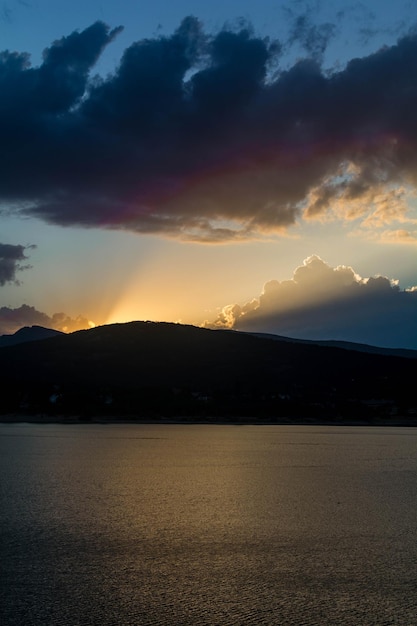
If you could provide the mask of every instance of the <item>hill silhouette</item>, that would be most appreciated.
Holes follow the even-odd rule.
[[[416,402],[413,387],[417,372],[417,359],[364,352],[223,330],[211,330],[176,324],[147,322],[109,325],[3,348],[0,352],[0,374],[3,388],[1,413],[41,413],[84,416],[103,415],[135,417],[212,416],[250,416],[255,418],[302,417],[333,419],[349,418],[354,419],[406,416],[411,421],[416,419]]]
[[[29,327],[23,327],[13,334],[0,336],[0,347],[10,346],[31,341],[36,341],[63,334],[65,333],[52,329],[43,327],[36,325]]]

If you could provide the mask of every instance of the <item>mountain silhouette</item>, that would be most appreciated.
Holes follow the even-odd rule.
[[[35,325],[30,327],[24,327],[20,329],[15,333],[10,335],[4,335],[0,336],[0,347],[15,345],[31,341],[36,341],[65,334],[56,330]]]
[[[34,413],[43,412],[67,415],[112,415],[144,417],[183,416],[251,416],[255,418],[287,416],[327,417],[326,419],[405,416],[412,421],[416,418],[416,402],[413,387],[417,372],[417,359],[369,352],[273,337],[223,330],[211,330],[178,324],[147,322],[133,322],[111,325],[2,348],[0,352],[0,372],[3,388],[2,412]]]

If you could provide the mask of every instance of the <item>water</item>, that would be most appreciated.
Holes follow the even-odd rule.
[[[417,625],[417,429],[336,427],[141,425],[4,425],[0,425],[1,526],[0,565],[0,622],[2,626],[259,625]]]

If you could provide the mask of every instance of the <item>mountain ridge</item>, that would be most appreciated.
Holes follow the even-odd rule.
[[[417,358],[417,350],[409,348],[390,348],[342,340],[335,340],[331,339],[325,340],[316,340],[295,338],[269,333],[249,332],[246,334],[251,334],[255,336],[268,338],[273,340],[316,345],[326,347],[334,347],[349,350],[392,356],[398,356],[406,358]],[[245,331],[237,331],[240,332],[247,332]]]
[[[388,354],[377,354],[301,342],[285,341],[227,330],[213,330],[178,324],[158,322],[132,322],[123,324],[113,324],[2,348],[0,352],[0,374],[4,387],[1,412],[53,412],[67,414],[169,415],[309,415],[325,415],[336,418],[348,414],[371,416],[413,415],[417,410],[413,386],[417,371],[417,359]]]
[[[223,330],[240,334],[246,334],[261,338],[292,343],[301,343],[309,345],[314,345],[326,347],[333,347],[362,352],[393,356],[398,356],[408,358],[417,358],[417,350],[409,348],[390,348],[355,342],[329,339],[325,340],[303,339],[280,335],[273,333],[242,331],[231,329],[209,329],[212,330]],[[46,339],[60,335],[69,335],[91,329],[85,329],[68,333],[37,325],[22,327],[12,334],[6,334],[0,335],[0,347],[19,344],[31,341],[36,341]],[[154,322],[150,321],[142,322],[133,322],[126,323],[164,324],[178,326],[178,325],[195,328],[201,328],[190,324],[179,324],[172,322]],[[97,326],[97,328],[104,326],[118,326],[125,323],[115,323]]]
[[[28,342],[42,340],[64,334],[60,331],[36,325],[31,326],[26,326],[19,329],[14,334],[5,334],[0,336],[0,347],[10,346]]]

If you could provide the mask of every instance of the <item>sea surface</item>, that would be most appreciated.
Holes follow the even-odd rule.
[[[2,626],[263,625],[326,626],[417,625],[417,429],[366,427],[175,425],[60,425],[0,424],[0,622]]]

